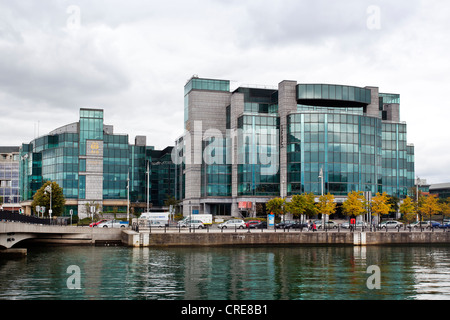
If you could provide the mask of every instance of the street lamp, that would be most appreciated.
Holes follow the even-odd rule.
[[[416,221],[419,221],[419,216],[418,212],[419,204],[419,188],[420,182],[421,182],[419,177],[417,175],[416,184],[416,200],[417,208],[416,217]]]
[[[130,203],[129,193],[130,191],[130,183],[129,172],[128,170],[127,179],[127,221],[129,222]]]
[[[320,170],[319,174],[319,178],[321,181],[321,196],[323,196],[324,189],[323,184],[323,176],[324,178],[323,171],[323,167],[321,167]],[[322,213],[322,226],[324,230],[325,228],[325,214]]]
[[[48,191],[50,195],[50,207],[49,212],[50,222],[52,218],[52,189],[51,184],[50,184],[46,186],[44,190],[46,194]]]
[[[147,159],[147,172],[146,170],[147,178],[147,212],[149,212],[149,194],[150,178],[149,162]]]

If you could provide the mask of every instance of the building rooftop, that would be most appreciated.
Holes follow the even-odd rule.
[[[0,146],[0,153],[10,153],[19,152],[20,147],[18,146]]]
[[[441,183],[439,184],[431,184],[430,186],[430,190],[445,189],[450,189],[450,183]]]

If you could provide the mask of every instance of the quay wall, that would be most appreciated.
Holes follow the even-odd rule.
[[[157,233],[125,231],[122,234],[122,243],[129,246],[141,247],[199,246],[220,246],[243,245],[339,245],[358,246],[381,245],[397,245],[450,244],[450,232],[381,232],[316,232],[290,233],[278,232],[244,233],[246,232],[228,233]]]

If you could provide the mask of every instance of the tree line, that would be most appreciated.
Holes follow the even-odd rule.
[[[450,198],[443,201],[438,199],[436,194],[422,195],[416,201],[408,196],[398,203],[388,196],[386,192],[378,193],[369,201],[366,200],[362,191],[353,191],[347,194],[347,198],[342,205],[342,211],[344,215],[351,217],[355,217],[363,215],[369,212],[374,216],[378,217],[378,222],[382,216],[390,214],[394,206],[402,214],[404,220],[409,223],[417,219],[416,217],[431,219],[432,215],[441,214],[445,217],[450,217]],[[320,213],[329,216],[336,213],[337,205],[334,195],[329,193],[320,196],[317,203],[315,200],[316,196],[312,193],[305,193],[303,194],[293,195],[290,200],[278,197],[270,200],[266,203],[266,212],[275,214],[277,218],[290,212],[294,218],[298,219],[303,215],[311,217],[315,216]]]

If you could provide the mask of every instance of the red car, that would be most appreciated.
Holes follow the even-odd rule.
[[[91,227],[96,227],[98,224],[108,221],[107,219],[102,219],[102,220],[95,222],[92,223],[88,226]]]
[[[250,226],[256,225],[260,223],[260,221],[258,220],[250,220],[246,222],[245,223],[247,228],[250,228]]]

